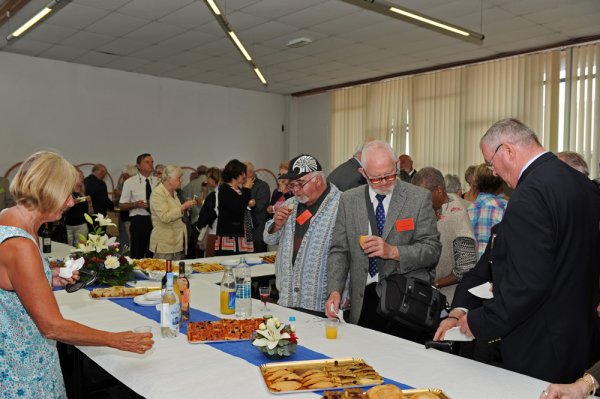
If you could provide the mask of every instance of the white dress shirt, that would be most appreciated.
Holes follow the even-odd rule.
[[[124,183],[122,192],[119,204],[128,203],[133,203],[139,201],[146,201],[146,177],[138,173],[138,174],[127,179]],[[130,216],[150,216],[150,212],[149,209],[139,208],[132,208],[129,212]],[[154,176],[149,176],[150,185],[153,190],[158,183],[158,179]]]

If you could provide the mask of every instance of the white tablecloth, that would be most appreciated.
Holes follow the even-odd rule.
[[[169,397],[186,398],[206,397],[235,399],[264,398],[270,397],[257,367],[240,358],[234,357],[208,345],[187,343],[186,337],[182,335],[174,339],[160,338],[159,324],[107,300],[92,300],[86,290],[71,294],[57,290],[56,297],[64,317],[101,329],[112,331],[128,330],[143,325],[152,325],[156,343],[154,348],[144,356],[101,347],[78,347],[81,351],[119,380],[144,397],[162,399]],[[419,388],[439,388],[455,399],[478,399],[537,398],[548,383],[526,376],[451,355],[391,336],[348,324],[340,326],[338,340],[329,340],[324,337],[324,326],[317,318],[269,303],[269,313],[285,321],[291,316],[295,316],[300,344],[330,357],[359,357],[365,359],[383,376]],[[219,287],[213,283],[220,280],[221,273],[210,275],[195,275],[191,280],[191,307],[219,316]],[[263,316],[260,302],[253,299],[253,317]],[[293,393],[288,398],[319,398],[315,393]],[[254,277],[262,272],[255,265],[252,269]]]

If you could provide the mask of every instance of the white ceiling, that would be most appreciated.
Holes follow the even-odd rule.
[[[447,0],[396,0],[392,2],[484,34],[483,44],[475,44],[457,39],[336,0],[216,0],[268,81],[270,86],[264,88],[201,0],[74,0],[20,39],[6,43],[5,37],[47,4],[50,0],[33,0],[0,28],[0,49],[4,51],[144,74],[238,88],[286,94],[460,61],[477,59],[511,51],[535,48],[583,37],[600,35],[600,0],[482,0]],[[287,42],[298,37],[309,37],[314,43],[297,49],[285,47]]]

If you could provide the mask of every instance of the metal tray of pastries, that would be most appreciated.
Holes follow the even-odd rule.
[[[299,392],[328,390],[355,387],[362,387],[383,384],[383,378],[369,365],[361,358],[341,358],[339,359],[328,359],[304,361],[270,363],[261,365],[260,370],[269,391],[274,394],[281,394]]]

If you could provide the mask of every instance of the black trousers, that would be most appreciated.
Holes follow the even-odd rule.
[[[153,228],[151,218],[150,216],[131,216],[130,235],[131,247],[130,252],[132,258],[139,259],[152,256],[149,249],[150,236]]]

